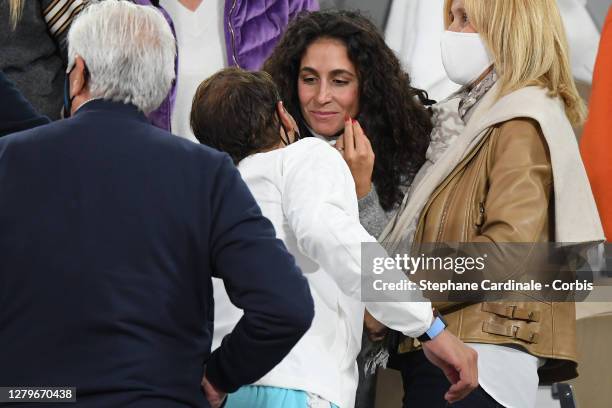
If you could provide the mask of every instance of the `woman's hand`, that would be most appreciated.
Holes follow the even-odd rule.
[[[389,329],[377,320],[366,310],[364,316],[364,323],[365,329],[369,339],[373,342],[377,341],[381,341],[384,337],[388,330]]]
[[[363,131],[358,121],[354,120],[347,116],[345,119],[345,129],[343,135],[339,137],[336,143],[336,148],[342,155],[349,167],[355,182],[357,195],[358,199],[365,197],[370,191],[372,187],[372,178],[375,156],[370,141]]]

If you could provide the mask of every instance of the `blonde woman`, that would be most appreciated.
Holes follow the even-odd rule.
[[[387,227],[382,237],[390,250],[403,240],[419,243],[462,242],[487,243],[590,242],[603,240],[602,229],[571,126],[581,124],[585,116],[585,107],[576,90],[569,67],[566,39],[555,0],[445,0],[444,13],[446,30],[441,43],[444,66],[450,79],[464,87],[460,91],[434,107],[435,126],[425,166],[421,169],[398,215]],[[534,407],[538,383],[566,380],[576,376],[575,327],[575,304],[547,302],[477,303],[455,303],[452,309],[439,304],[451,330],[478,351],[479,389],[452,407]],[[442,373],[426,361],[416,342],[407,337],[400,345],[394,363],[401,368],[405,388],[404,407],[445,407],[443,396],[448,381]],[[508,260],[515,263],[521,260],[509,255]]]
[[[7,0],[0,3],[0,68],[16,85],[37,111],[53,119],[59,119],[63,101],[64,72],[66,65],[66,38],[67,30],[73,18],[86,4],[87,0]]]

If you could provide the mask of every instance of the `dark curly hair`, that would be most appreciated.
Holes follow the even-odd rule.
[[[269,149],[279,144],[280,140],[279,131],[281,124],[276,111],[276,104],[280,99],[278,90],[270,75],[264,72],[249,72],[233,66],[219,71],[201,83],[194,96],[190,118],[190,125],[199,142],[228,153],[235,164],[251,154]]]
[[[359,80],[360,110],[358,118],[371,142],[376,159],[372,177],[382,208],[388,211],[401,202],[403,195],[400,186],[409,184],[424,162],[432,125],[430,116],[423,104],[430,103],[425,92],[411,87],[409,75],[403,70],[399,61],[372,22],[358,12],[335,10],[303,13],[290,23],[276,48],[264,65],[263,70],[269,73],[277,84],[286,107],[293,117],[298,118],[301,136],[313,136],[307,128],[300,108],[297,89],[298,77],[301,60],[310,44],[322,37],[337,39],[345,44],[349,58],[357,70]]]

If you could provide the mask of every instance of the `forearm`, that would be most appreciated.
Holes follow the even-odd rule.
[[[236,245],[225,246],[223,257],[219,262],[225,270],[222,276],[231,302],[244,311],[244,315],[229,335],[225,337],[221,345],[212,355],[207,364],[207,376],[214,385],[226,392],[232,392],[241,386],[254,382],[268,372],[285,357],[310,326],[315,311],[308,284],[295,264],[294,260],[286,251],[282,243],[275,238],[259,234],[251,228],[243,225],[245,237]],[[228,242],[237,242],[236,237]]]
[[[242,386],[253,383],[270,371],[288,354],[309,327],[310,320],[292,317],[280,318],[276,315],[247,312],[235,327],[230,335],[225,337],[220,347],[214,351],[206,365],[206,376],[216,387],[225,392],[233,392]],[[294,295],[299,298],[299,292]]]
[[[432,316],[431,305],[417,290],[408,292],[380,291],[373,293],[370,284],[379,277],[386,282],[398,282],[407,278],[401,269],[385,270],[384,275],[373,275],[372,265],[362,265],[363,258],[387,258],[388,254],[376,240],[365,231],[355,218],[341,211],[336,206],[330,206],[316,215],[316,208],[312,208],[315,213],[310,217],[300,217],[298,222],[293,222],[298,234],[298,242],[304,253],[319,264],[332,278],[345,295],[361,300],[367,299],[366,308],[378,321],[391,328],[411,336],[419,336],[431,325]],[[366,257],[362,252],[367,250]]]

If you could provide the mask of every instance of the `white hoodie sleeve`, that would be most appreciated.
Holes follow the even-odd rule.
[[[320,265],[332,278],[343,293],[352,298],[361,299],[361,242],[377,243],[376,239],[368,234],[359,222],[356,195],[354,182],[348,167],[339,153],[324,142],[313,138],[305,149],[295,150],[286,156],[283,165],[282,195],[283,210],[296,237],[299,250]],[[393,298],[382,291],[380,301],[366,303],[366,307],[373,316],[387,326],[412,337],[419,336],[429,328],[433,319],[430,301],[426,301],[418,294],[405,295],[405,302],[389,301]],[[386,256],[384,249],[378,244],[374,249],[378,255]],[[400,278],[404,277],[401,271],[391,271]]]

